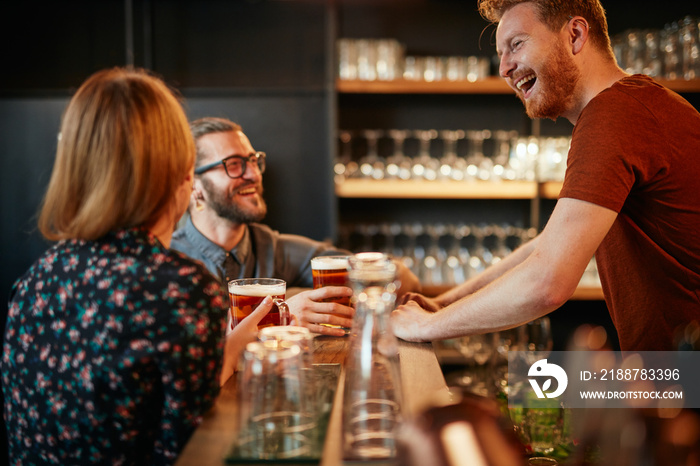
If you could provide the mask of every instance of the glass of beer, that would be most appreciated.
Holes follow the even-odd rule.
[[[343,286],[350,287],[349,274],[349,265],[348,260],[349,256],[319,256],[311,259],[311,263],[313,282],[313,288],[316,289],[327,286]],[[339,298],[330,298],[324,302],[336,302],[346,306],[350,306],[350,296]]]
[[[349,264],[348,262],[349,256],[318,256],[311,259],[311,263],[313,282],[313,288],[316,289],[327,286],[345,286],[350,287],[349,274]],[[324,299],[323,302],[335,302],[342,305],[351,306],[351,296],[341,297]],[[341,328],[337,325],[327,324],[320,324],[322,325],[335,328]],[[344,328],[347,332],[350,329]]]
[[[286,282],[280,279],[264,278],[248,278],[231,280],[228,284],[231,307],[232,325],[234,327],[255,310],[267,295],[273,298],[273,306],[269,313],[259,322],[258,327],[260,329],[271,326],[282,325],[288,325],[290,320],[290,311],[285,301],[286,291]]]

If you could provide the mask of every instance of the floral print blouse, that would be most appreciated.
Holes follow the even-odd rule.
[[[205,268],[175,251],[168,250],[151,233],[137,228],[111,233],[95,241],[62,241],[51,247],[14,285],[10,300],[1,365],[5,415],[11,464],[172,464],[217,394],[228,298],[217,280]]]

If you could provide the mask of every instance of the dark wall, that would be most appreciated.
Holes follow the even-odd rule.
[[[325,2],[197,0],[86,0],[50,1],[23,0],[4,4],[0,9],[0,60],[4,69],[0,76],[0,261],[0,328],[4,328],[8,297],[12,284],[48,246],[36,230],[36,215],[52,169],[61,115],[73,92],[88,76],[99,69],[130,64],[150,69],[183,94],[185,109],[190,119],[209,115],[227,117],[241,124],[256,149],[268,152],[269,159],[263,185],[270,210],[266,222],[278,230],[322,239],[333,238],[335,221],[333,207],[330,147],[331,121],[329,114],[330,91],[327,10]],[[5,435],[0,428],[0,465],[4,462]]]
[[[12,65],[11,72],[0,72],[0,172],[2,179],[0,246],[3,266],[0,275],[0,300],[4,317],[10,285],[47,246],[35,229],[36,215],[53,163],[61,114],[73,92],[87,76],[99,69],[131,63],[154,71],[182,94],[189,119],[210,115],[228,117],[240,123],[256,149],[268,152],[269,160],[264,182],[269,211],[267,222],[276,229],[321,239],[332,238],[334,221],[332,206],[329,99],[328,82],[327,8],[324,2],[199,0],[117,0],[52,2],[31,0],[4,5],[0,14],[0,62]]]

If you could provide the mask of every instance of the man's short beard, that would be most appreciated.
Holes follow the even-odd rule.
[[[539,72],[537,79],[541,82],[542,86],[539,93],[541,98],[539,101],[531,101],[530,105],[521,97],[525,105],[527,114],[531,118],[548,118],[554,120],[569,110],[572,103],[576,98],[576,88],[580,77],[580,73],[570,57],[567,56],[561,43],[557,42],[548,58],[543,71]]]
[[[266,215],[267,211],[267,207],[264,200],[261,196],[257,209],[253,210],[242,209],[239,205],[230,200],[223,191],[218,191],[207,178],[203,177],[202,182],[204,190],[208,195],[208,204],[217,215],[232,222],[244,224],[254,223],[262,221]]]

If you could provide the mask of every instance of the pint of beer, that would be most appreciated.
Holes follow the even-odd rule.
[[[245,279],[230,280],[228,284],[231,307],[231,314],[233,327],[254,311],[267,295],[273,298],[273,307],[267,315],[258,323],[258,329],[276,325],[288,325],[290,318],[289,310],[285,301],[286,289],[286,282],[280,279],[262,278],[249,278]]]
[[[350,283],[348,273],[349,269],[348,260],[348,256],[319,256],[311,259],[313,283],[314,290],[326,286],[345,286],[350,287]],[[350,306],[350,297],[343,297],[335,299],[329,299],[326,301],[336,302],[346,306]]]

